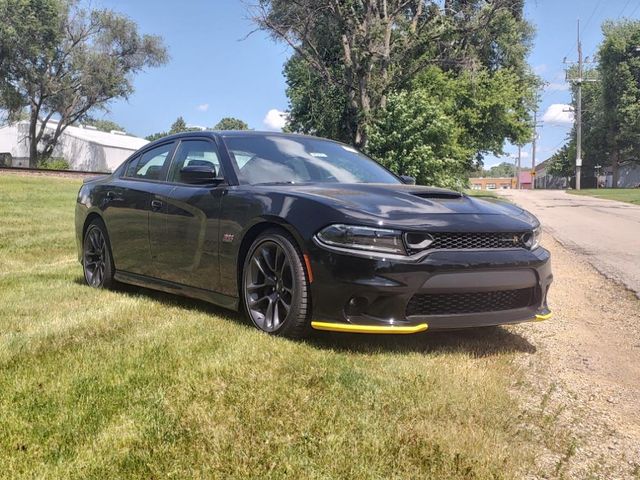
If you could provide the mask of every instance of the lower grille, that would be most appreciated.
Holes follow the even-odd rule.
[[[457,314],[491,312],[515,309],[530,306],[534,300],[534,288],[525,288],[525,289],[461,293],[423,294],[415,294],[409,302],[406,309],[406,316],[419,315],[436,315]]]

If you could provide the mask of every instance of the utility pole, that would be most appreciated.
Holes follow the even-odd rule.
[[[580,36],[580,23],[578,19],[577,26],[577,38],[578,62],[567,62],[565,57],[564,64],[568,63],[577,64],[578,69],[577,78],[570,78],[567,74],[567,81],[577,85],[575,114],[576,128],[576,165],[575,169],[576,181],[575,189],[580,191],[581,185],[582,149],[582,83],[598,81],[595,79],[588,79],[584,78],[584,63],[591,63],[588,58],[584,61]]]
[[[536,154],[537,130],[537,109],[534,113],[534,128],[532,144],[532,177],[531,188],[535,190],[535,176]]]
[[[534,130],[533,134],[532,145],[532,181],[531,188],[535,190],[535,181],[536,153],[537,140],[538,136],[537,131],[538,127],[543,126],[537,122],[537,110],[534,111],[533,126]]]
[[[583,69],[582,48],[580,38],[580,24],[578,18],[577,27],[577,38],[578,60],[578,78],[577,83],[578,87],[577,91],[576,114],[576,177],[575,186],[576,190],[581,190],[581,177],[582,155],[582,93]]]
[[[567,76],[568,81],[577,85],[576,100],[576,107],[575,111],[576,119],[576,190],[580,190],[580,177],[582,169],[582,85],[584,82],[584,63],[582,60],[582,43],[580,40],[580,19],[578,19],[578,62],[570,62],[578,65],[578,78],[570,78]],[[563,63],[567,63],[566,57]]]
[[[521,186],[520,183],[520,179],[521,159],[521,145],[518,145],[518,154],[517,158],[516,175],[516,189],[519,190]]]

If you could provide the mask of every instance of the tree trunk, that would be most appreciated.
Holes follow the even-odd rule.
[[[29,144],[29,168],[36,168],[38,161],[38,145],[37,134],[38,114],[37,110],[32,107],[30,115],[30,119],[28,136]]]
[[[613,149],[612,158],[612,188],[617,188],[618,186],[618,179],[619,175],[618,171],[619,155],[619,150],[617,147]]]

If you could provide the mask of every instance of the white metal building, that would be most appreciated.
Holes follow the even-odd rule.
[[[134,152],[146,144],[147,140],[116,131],[104,132],[90,126],[69,126],[63,131],[52,157],[61,157],[68,161],[72,170],[97,171],[112,171]],[[28,129],[29,125],[28,121],[23,121],[0,127],[0,154],[10,153],[12,160],[12,166],[21,167],[28,167],[29,148]],[[55,120],[47,123],[47,129],[53,132],[56,126]]]

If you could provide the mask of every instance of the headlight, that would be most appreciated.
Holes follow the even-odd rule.
[[[396,230],[356,226],[338,224],[334,224],[322,229],[317,235],[318,240],[325,244],[332,246],[360,250],[385,253],[407,255],[402,240],[402,233]]]
[[[532,250],[538,247],[539,245],[542,229],[540,225],[533,229],[531,233],[526,233],[523,239],[525,247]]]

